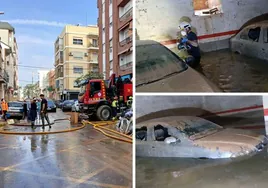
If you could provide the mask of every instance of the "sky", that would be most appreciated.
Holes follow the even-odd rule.
[[[54,68],[54,42],[63,29],[64,25],[68,24],[93,25],[97,25],[98,10],[97,7],[97,0],[81,0],[77,1],[63,0],[10,0],[6,1],[1,1],[0,7],[0,11],[5,13],[4,15],[0,15],[0,21],[8,21],[15,29],[15,36],[18,42],[19,66],[19,85],[24,86],[32,83],[32,74],[34,82],[38,81],[38,76],[37,71],[45,69],[24,67],[22,66],[27,66],[44,67],[50,69]]]

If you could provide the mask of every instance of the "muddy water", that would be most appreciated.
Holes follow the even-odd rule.
[[[247,156],[249,157],[233,160],[213,160],[191,159],[169,158],[136,158],[136,182],[137,188],[145,188],[149,187],[162,188],[172,188],[176,187],[191,188],[226,188],[224,187],[233,188],[267,188],[268,182],[268,151],[266,149],[261,152],[253,156]]]
[[[268,62],[266,61],[248,57],[230,52],[227,48],[226,50],[222,50],[214,52],[205,53],[202,58],[201,62],[202,70],[206,77],[219,87],[221,89],[226,92],[268,92]]]

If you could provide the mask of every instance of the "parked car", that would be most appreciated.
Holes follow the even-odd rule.
[[[73,103],[74,105],[74,100],[67,100],[63,102],[62,107],[62,111],[71,111],[72,109]]]
[[[7,113],[8,117],[21,118],[23,117],[23,103],[19,102],[8,102],[8,109]]]
[[[47,100],[48,102],[48,106],[47,111],[50,112],[48,111],[52,112],[56,112],[57,107],[56,107],[55,103],[51,100]]]
[[[57,108],[61,108],[60,104],[64,101],[61,100],[55,100],[54,102]]]
[[[72,106],[72,112],[79,112],[80,111],[79,108],[79,103],[77,99]]]
[[[175,157],[198,158],[232,158],[255,153],[256,152],[262,150],[267,143],[267,139],[264,135],[260,135],[247,130],[231,129],[226,129],[214,123],[201,118],[189,116],[174,116],[168,117],[159,118],[139,123],[136,126],[136,156],[155,157]]]
[[[207,79],[202,75],[190,67],[174,53],[170,50],[161,44],[157,42],[148,40],[142,41],[136,41],[136,91],[139,92],[220,92],[220,89],[213,84]]]
[[[233,37],[231,39],[231,47],[232,51],[242,54],[247,56],[254,57],[261,59],[268,60],[268,20],[266,20],[249,25],[244,28],[237,34]]]

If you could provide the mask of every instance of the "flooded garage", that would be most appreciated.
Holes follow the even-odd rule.
[[[222,187],[236,188],[240,187],[247,188],[266,188],[268,181],[266,177],[268,176],[268,150],[267,148],[254,155],[233,159],[202,159],[180,158],[154,158],[136,157],[136,176],[137,188],[154,187],[159,188],[165,187],[170,188],[176,187],[193,188],[199,187],[200,188],[224,188]],[[238,119],[232,116],[221,118],[221,117],[209,119],[216,123],[222,122],[222,125],[226,127],[227,125],[249,127],[253,129],[251,130],[260,134],[265,134],[263,117],[262,119],[259,112],[254,113],[244,113],[245,117],[253,117],[244,119],[245,118]]]
[[[268,175],[268,148],[265,146],[254,153],[247,154],[232,158],[217,159],[194,157],[144,157],[139,154],[141,146],[149,142],[149,146],[157,148],[158,141],[151,143],[148,139],[142,143],[137,140],[137,127],[136,129],[136,188],[142,188],[153,187],[160,188],[164,187],[169,188],[179,187],[188,188],[221,188],[225,187],[234,188],[266,188],[268,183],[267,177]],[[208,144],[214,143],[218,145],[219,150],[226,144],[232,144],[239,145],[248,139],[252,139],[253,134],[265,135],[265,119],[268,115],[265,111],[268,106],[268,98],[259,96],[164,96],[138,96],[136,99],[136,114],[138,122],[136,126],[145,125],[153,119],[166,116],[179,116],[190,108],[187,109],[183,107],[197,107],[212,112],[210,115],[196,115],[219,125],[226,129],[232,128],[233,132],[241,132],[232,138],[226,134],[227,139],[217,140],[221,137],[217,133],[213,133],[215,140],[206,140]],[[182,153],[186,145],[181,136],[179,143],[181,147],[176,149],[178,153]],[[245,138],[236,143],[234,139],[242,135]],[[243,135],[243,131],[250,131],[252,135]],[[202,139],[209,136],[202,134]],[[153,132],[148,132],[147,137]],[[165,108],[174,110],[168,111]],[[191,111],[192,115],[196,112]],[[167,147],[176,147],[168,145]],[[161,105],[158,101],[162,101]],[[165,123],[158,123],[163,125]],[[148,102],[144,105],[145,101]]]
[[[202,70],[198,70],[199,72],[203,72],[204,75],[221,89],[226,92],[268,92],[268,61],[258,59],[234,53],[229,50],[230,49],[220,50],[221,51],[210,52],[203,54],[201,61]]]

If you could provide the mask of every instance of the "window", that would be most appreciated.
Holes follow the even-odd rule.
[[[83,39],[75,38],[73,38],[73,44],[79,45],[83,45]]]
[[[101,83],[99,82],[91,82],[90,84],[90,88],[93,93],[96,93],[100,91],[101,89]]]
[[[112,4],[112,0],[109,0],[109,3]]]
[[[83,67],[74,67],[73,69],[73,73],[82,74],[83,74]]]
[[[222,9],[222,5],[221,0],[193,0],[194,15],[195,14],[197,16],[208,16],[210,15],[223,13]]]
[[[94,47],[98,47],[98,43],[97,39],[92,39],[93,48]]]
[[[242,32],[241,30],[240,39],[247,40],[248,40],[248,32],[249,30],[248,29],[244,29]]]
[[[11,65],[10,64],[8,60],[7,62],[7,66]]]
[[[268,28],[263,28],[264,34],[264,43],[268,43]]]
[[[260,33],[261,29],[260,27],[255,27],[257,28],[253,28],[249,29],[248,36],[249,40],[256,42],[260,41],[259,40]]]
[[[73,52],[72,52],[74,60],[75,59],[83,59],[84,55],[84,53],[82,52],[75,51]]]

